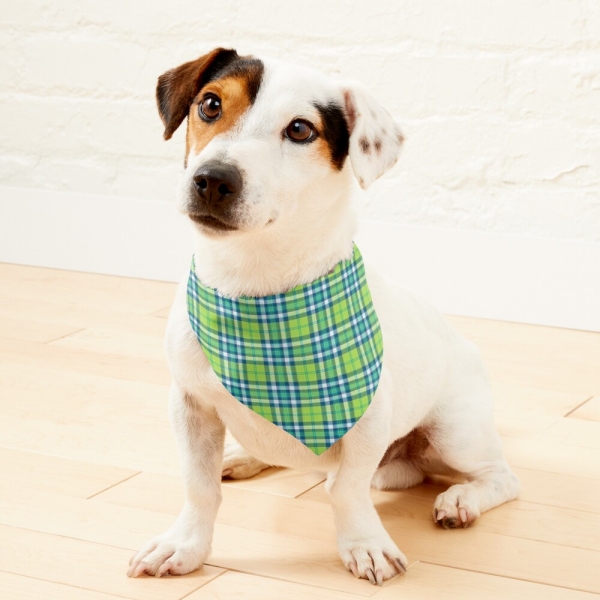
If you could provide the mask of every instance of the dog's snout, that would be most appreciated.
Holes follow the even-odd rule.
[[[193,178],[193,182],[196,192],[200,198],[210,205],[216,205],[225,201],[229,204],[237,199],[241,191],[243,182],[241,174],[238,168],[233,165],[223,163],[216,161],[209,161],[200,167],[195,173]]]

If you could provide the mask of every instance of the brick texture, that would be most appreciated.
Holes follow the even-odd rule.
[[[403,157],[393,171],[366,193],[358,192],[365,216],[388,221],[600,241],[600,3],[595,0],[421,0],[373,0],[369,2],[306,0],[300,4],[275,0],[203,2],[142,0],[31,0],[13,3],[0,17],[0,184],[165,200],[173,198],[182,168],[183,132],[178,132],[172,141],[165,144],[153,97],[157,75],[218,45],[236,47],[240,52],[272,55],[318,67],[329,73],[362,80],[400,120],[408,138]]]

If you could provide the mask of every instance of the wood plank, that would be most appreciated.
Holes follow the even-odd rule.
[[[477,528],[489,532],[535,540],[579,548],[585,548],[600,552],[600,512],[593,513],[564,508],[560,508],[517,500],[509,504],[505,504],[483,515]]]
[[[546,351],[552,348],[555,355],[571,354],[571,348],[580,348],[586,352],[600,353],[600,333],[587,331],[503,321],[452,315],[446,315],[449,322],[461,333],[483,347],[498,350],[501,356],[506,353],[507,346],[525,354],[532,347]]]
[[[511,384],[570,393],[591,395],[600,392],[600,333],[537,326],[461,317],[451,317],[450,321],[461,333],[476,343],[481,349],[493,380]]]
[[[155,317],[167,319],[169,316],[171,308],[171,306],[166,307],[152,313],[152,316],[156,316]]]
[[[516,437],[531,437],[554,424],[567,414],[586,400],[586,395],[567,393],[508,384],[495,381],[492,386],[495,400],[495,422],[500,434]]]
[[[327,590],[340,591],[369,597],[376,593],[377,588],[365,580],[356,580],[344,567],[338,554],[334,538],[324,541],[279,533],[271,533],[238,527],[233,527],[216,523],[213,545],[213,551],[208,560],[210,564],[233,570],[322,588]],[[409,558],[410,565],[415,561]]]
[[[321,485],[297,499],[269,498],[244,490],[223,488],[224,498],[217,522],[229,525],[310,537],[325,540],[334,538],[335,534],[328,498]],[[473,529],[479,532],[561,545],[600,551],[600,514],[516,501],[502,506],[485,514]],[[431,524],[431,508],[436,495],[445,488],[434,485],[425,485],[409,490],[394,492],[373,491],[375,504],[385,523],[398,530],[400,539],[405,539],[413,530],[420,531],[421,527],[415,527],[413,521],[420,519],[428,528]],[[140,474],[98,497],[144,508],[149,506],[176,515],[181,504],[181,497],[175,498],[174,489],[177,485],[175,478],[158,477],[147,474]],[[427,553],[417,559],[429,561],[431,554]],[[289,519],[289,514],[294,514],[294,519]]]
[[[563,418],[540,434],[536,439],[543,443],[552,443],[557,442],[561,444],[594,450],[600,450],[600,422],[592,420],[586,420]]]
[[[409,521],[410,527],[396,519],[384,518],[383,522],[392,537],[402,541],[402,547],[408,556],[420,561],[518,579],[596,593],[600,593],[600,581],[596,574],[599,552],[583,549],[490,533],[476,527],[449,531],[443,530],[433,523],[417,519]]]
[[[174,516],[178,514],[184,502],[184,492],[182,478],[146,472],[141,472],[134,477],[98,494],[95,499],[99,501],[122,506],[169,514]],[[222,488],[224,494],[228,494],[228,487],[224,484]]]
[[[356,590],[349,586],[351,579],[342,566],[336,551],[331,509],[324,493],[318,498],[316,489],[297,499],[231,489],[236,494],[255,495],[255,500],[231,505],[226,497],[215,530],[214,547],[209,563],[220,567],[353,593],[371,595],[372,589]],[[600,581],[595,575],[598,552],[488,532],[479,527],[448,532],[438,528],[427,518],[414,518],[409,515],[422,510],[418,507],[396,507],[392,493],[386,497],[387,506],[377,503],[383,522],[392,537],[400,541],[402,549],[412,562],[417,560],[588,591],[600,592]],[[20,494],[15,490],[2,491],[3,502],[0,516],[7,524],[52,533],[58,532],[79,539],[135,549],[149,537],[165,529],[172,520],[170,515],[105,503],[95,499],[85,500],[50,494]],[[224,524],[223,519],[241,519],[241,526]],[[259,519],[260,530],[252,530],[253,519]],[[579,566],[576,572],[570,567],[574,563]]]
[[[519,498],[525,501],[541,504],[592,512],[600,512],[600,479],[594,479],[521,468],[513,468],[515,473],[521,481],[522,489]]]
[[[126,558],[121,554],[121,563],[111,565],[112,575],[120,577],[131,554],[153,537],[168,528],[174,520],[171,515],[106,503],[94,498],[86,500],[50,493],[32,494],[10,489],[0,491],[0,522],[10,526],[16,531],[31,531],[46,535],[61,535],[70,540],[96,544],[101,548],[128,548]],[[213,541],[213,551],[208,560],[208,564],[225,568],[366,596],[374,594],[376,589],[367,581],[357,582],[344,568],[338,556],[334,535],[327,540],[315,539],[278,532],[274,533],[217,523]],[[288,499],[271,495],[255,494],[259,497],[282,501]],[[5,570],[31,576],[40,576],[28,571],[15,571],[13,567]],[[99,591],[114,592],[109,589],[93,587]],[[5,530],[0,526],[0,537]],[[4,567],[0,559],[0,571]],[[62,581],[74,585],[73,581]]]
[[[3,397],[11,398],[11,402],[0,402],[0,445],[12,448],[102,464],[116,464],[135,471],[150,470],[167,473],[179,473],[179,457],[168,419],[168,386],[69,370],[67,365],[57,367],[7,361],[0,363],[0,390]]]
[[[122,596],[111,595],[53,582],[4,572],[0,572],[0,588],[3,592],[5,598],[13,600],[119,600]]]
[[[145,425],[165,424],[169,386],[102,375],[96,375],[65,368],[46,367],[36,364],[7,361],[0,363],[0,389],[4,397],[12,400],[0,403],[0,414],[39,419],[65,424],[75,424],[89,428],[102,427],[103,422],[109,419],[114,422],[133,416]]]
[[[172,303],[177,285],[172,283],[61,270],[0,263],[0,297],[16,299],[41,298],[67,306],[85,305],[102,309],[107,306],[116,306],[121,311],[130,312],[134,314],[150,314]]]
[[[567,507],[549,505],[547,497],[545,505],[521,500],[503,505],[485,514],[477,523],[478,530],[510,536],[600,551],[600,482],[593,488],[584,488],[586,493],[582,495],[596,511],[591,513]],[[326,539],[335,535],[328,497],[321,485],[302,496],[300,502],[272,499],[244,490],[223,485],[223,501],[218,517],[219,523],[274,532],[281,531],[291,534]],[[182,506],[183,494],[179,478],[142,473],[98,495],[98,500],[176,515]],[[421,519],[429,523],[431,519],[431,509],[437,495],[448,486],[426,484],[402,491],[373,491],[372,496],[380,513],[395,517],[399,520]],[[289,514],[295,514],[293,521],[288,519]],[[523,487],[529,488],[527,480]]]
[[[556,417],[536,414],[534,411],[525,411],[511,411],[510,413],[499,411],[495,411],[494,416],[494,420],[497,431],[504,437],[516,437],[528,439],[532,439],[541,432],[558,422],[562,417]]]
[[[303,496],[296,502],[294,498],[275,494],[267,494],[234,486],[224,483],[222,487],[223,501],[217,516],[218,523],[274,533],[281,532],[291,535],[323,540],[335,539],[335,534],[332,517],[329,505]],[[179,513],[183,502],[183,492],[181,480],[175,477],[162,476],[149,473],[141,473],[133,478],[118,485],[98,495],[97,500],[140,509],[166,513],[174,516]],[[294,514],[294,519],[289,518],[289,514]]]
[[[37,419],[0,415],[0,445],[9,448],[79,460],[104,465],[118,465],[126,469],[137,471],[145,470],[160,473],[180,473],[178,452],[166,418],[159,424],[150,423],[145,426],[142,418],[138,424],[128,419],[123,421],[115,419],[112,425],[108,421],[104,426],[92,427],[76,423],[56,423]],[[151,454],[144,454],[143,449],[152,446]]]
[[[518,467],[581,477],[600,479],[600,463],[595,455],[584,448],[569,445],[551,440],[525,439],[505,437],[503,441],[505,454],[510,465],[514,467]]]
[[[567,508],[544,505],[518,500],[497,507],[481,516],[474,527],[478,531],[578,548],[584,548],[600,552],[600,513],[591,513]],[[431,521],[431,510],[436,497],[447,486],[425,485],[414,489],[398,492],[373,492],[375,504],[381,514],[395,516],[399,519],[420,519],[428,523]]]
[[[223,572],[220,568],[206,566],[200,571],[181,577],[168,577],[162,578],[146,577],[131,579],[126,576],[126,566],[131,554],[130,550],[17,528],[0,525],[0,570],[15,574],[137,600],[176,600],[200,587]]]
[[[51,343],[53,345],[96,353],[137,357],[160,361],[166,361],[166,356],[164,342],[164,335],[165,323],[158,319],[147,319],[151,322],[156,322],[156,326],[147,328],[147,332],[132,332],[126,329],[100,325],[94,325],[57,340]]]
[[[586,359],[568,364],[563,364],[561,368],[556,364],[536,364],[529,362],[525,358],[519,359],[515,357],[507,360],[495,360],[487,359],[486,363],[493,381],[504,381],[508,383],[541,389],[555,390],[565,393],[581,394],[587,397],[600,394],[600,376],[597,371],[599,362],[595,362],[591,359]]]
[[[486,515],[473,528],[448,531],[442,530],[433,523],[430,517],[432,502],[438,490],[433,485],[428,502],[417,502],[410,498],[411,490],[400,492],[387,492],[373,491],[376,506],[384,524],[392,538],[400,541],[402,550],[412,559],[458,568],[594,592],[600,592],[600,581],[595,575],[592,565],[597,562],[600,539],[597,534],[599,524],[597,515],[582,512],[576,515],[564,513],[566,521],[572,525],[578,523],[577,532],[571,537],[568,531],[559,532],[550,524],[551,531],[547,531],[548,523],[535,523],[533,519],[528,525],[532,539],[523,538],[518,526],[509,531],[493,532],[510,525],[510,516],[515,507],[515,502],[494,510],[506,512],[490,520],[486,526]],[[329,501],[321,485],[299,498],[296,502],[309,500],[327,505]],[[536,539],[548,539],[552,533],[573,545],[565,546]],[[312,503],[310,510],[314,521],[322,513],[316,505]],[[596,533],[588,535],[586,531],[587,518]],[[580,543],[594,546],[594,550],[579,548]],[[583,563],[588,564],[589,572],[583,574]],[[280,528],[286,527],[287,522],[278,523]],[[420,493],[427,492],[427,486],[423,486]],[[555,561],[562,562],[560,567],[554,566]],[[570,567],[576,563],[579,567],[575,570]],[[561,514],[563,509],[553,509]],[[397,502],[400,496],[405,502]],[[527,521],[522,517],[521,524]]]
[[[96,494],[134,475],[137,472],[119,467],[97,465],[81,461],[65,459],[56,457],[4,448],[0,448],[0,489],[25,488],[31,490],[56,492],[83,498]]]
[[[184,499],[183,484],[179,477],[169,476],[146,472],[142,472],[132,478],[99,494],[98,499],[106,502],[172,514],[177,514],[183,504]],[[255,480],[256,487],[248,488],[237,485],[238,482],[223,481],[222,490],[225,497],[235,497],[238,489],[241,497],[245,491],[293,498],[297,496],[296,491],[305,487],[307,481],[314,483],[307,477],[314,474],[288,469],[289,478],[282,481],[275,476],[271,483],[269,472],[264,478]],[[253,494],[248,497],[260,499],[258,501],[269,503],[268,499]],[[263,487],[258,486],[262,481]]]
[[[94,375],[99,375],[131,380],[166,385],[170,384],[170,376],[165,359],[160,360],[86,351],[62,347],[50,344],[39,344],[17,340],[5,340],[0,338],[0,360],[24,364],[34,363],[42,367],[55,368]]]
[[[418,519],[405,520],[383,514],[383,522],[393,539],[397,540],[410,561],[426,561],[448,566],[587,591],[600,592],[600,584],[596,571],[598,553],[594,551],[505,536],[472,529],[449,531],[442,530],[430,522]],[[317,544],[295,549],[281,539],[267,538],[263,532],[251,534],[249,530],[244,530],[244,544],[233,544],[225,538],[231,528],[221,525],[216,528],[215,549],[210,563],[233,569],[304,583],[318,564],[321,569],[325,564],[332,570],[339,567],[339,560],[334,556],[333,549],[327,553]],[[329,587],[328,579],[314,584]],[[279,521],[280,532],[284,523]],[[252,548],[252,554],[248,553],[247,548]]]
[[[166,414],[168,374],[162,352],[162,339],[174,285],[0,264],[0,446],[0,476],[0,570],[6,566],[15,573],[0,572],[0,588],[12,598],[46,598],[108,600],[114,597],[147,598],[260,597],[314,597],[319,598],[392,597],[536,598],[586,600],[591,595],[577,590],[600,592],[597,572],[600,538],[600,465],[596,459],[600,436],[600,334],[474,319],[452,318],[457,327],[480,346],[491,371],[496,401],[496,421],[505,438],[506,455],[524,484],[520,500],[490,511],[469,530],[441,531],[430,521],[431,504],[441,488],[434,482],[401,492],[372,493],[385,526],[412,562],[408,576],[392,580],[380,590],[347,574],[337,555],[331,507],[319,474],[271,469],[250,480],[225,483],[210,564],[231,570],[198,590],[203,581],[183,585],[180,578],[127,581],[124,572],[131,552],[170,525],[182,502],[178,457]]]
[[[530,412],[542,416],[563,417],[582,403],[589,397],[585,394],[576,394],[544,389],[541,389],[495,381],[492,385],[495,401],[495,408],[500,411],[508,413],[515,412]]]
[[[81,328],[39,321],[10,318],[0,316],[0,338],[20,340],[41,343],[46,343],[76,332]]]
[[[598,596],[594,594],[504,577],[419,562],[404,576],[395,578],[388,583],[374,596],[374,600],[396,600],[403,598],[414,600],[430,600],[434,597],[438,600],[483,600],[504,600],[511,598],[522,600],[580,600],[597,600]],[[218,580],[206,586],[207,592]]]
[[[149,538],[167,529],[175,519],[170,515],[126,507],[112,505],[98,501],[94,498],[87,500],[61,494],[46,492],[31,493],[31,490],[10,488],[0,490],[0,524],[30,530],[52,535],[59,535],[74,539],[110,546],[134,550],[146,543]]]
[[[166,327],[166,321],[150,315],[135,314],[131,312],[124,311],[117,303],[108,303],[102,306],[76,305],[65,305],[58,302],[53,302],[43,298],[8,298],[0,296],[0,318],[40,322],[81,329],[97,325],[107,326],[132,332],[141,332],[154,331],[157,326]]]
[[[578,548],[585,548],[600,552],[600,512],[590,512],[533,503],[522,500],[517,500],[502,505],[482,515],[473,528],[478,531],[531,540],[540,541]],[[449,486],[427,483],[407,490],[397,491],[386,491],[372,490],[372,497],[380,515],[395,517],[398,522],[418,519],[430,523],[433,504],[437,495],[445,490]],[[322,486],[318,486],[301,498],[327,504],[328,498]],[[319,510],[314,505],[309,509],[314,512]]]
[[[593,421],[600,422],[600,396],[596,396],[591,398],[581,406],[567,416],[569,418]]]
[[[234,598],[238,600],[282,600],[305,600],[309,598],[313,600],[357,600],[363,596],[306,585],[231,571],[227,571],[226,573],[215,579],[199,590],[191,594],[186,600],[221,600],[227,598]]]
[[[324,481],[326,477],[324,473],[316,471],[296,469],[272,468],[263,471],[250,479],[236,480],[227,480],[222,483],[224,487],[235,489],[242,489],[284,496],[292,498],[297,497]]]

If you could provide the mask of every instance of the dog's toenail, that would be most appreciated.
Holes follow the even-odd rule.
[[[406,569],[400,560],[401,559],[395,559],[395,561],[394,561],[399,574],[404,574],[406,571]]]

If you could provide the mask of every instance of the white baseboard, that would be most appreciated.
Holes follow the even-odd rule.
[[[397,226],[384,223],[363,223],[359,237],[370,258],[378,260],[383,271],[401,282],[403,286],[425,298],[445,313],[594,331],[600,331],[600,243],[544,238],[534,238],[484,232]]]
[[[165,202],[97,195],[0,186],[0,261],[13,263],[169,281],[175,281],[187,271],[191,254],[191,243],[185,220],[171,204]]]
[[[379,222],[362,222],[357,240],[366,259],[378,264],[384,273],[447,313],[589,330],[600,331],[600,243],[515,236],[481,232],[406,226]],[[188,225],[170,203],[21,188],[0,187],[0,261],[14,263],[171,281],[177,281],[187,271],[191,249]]]

